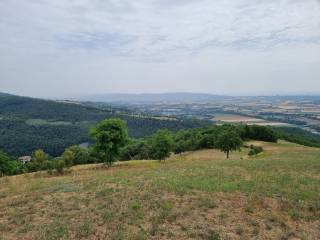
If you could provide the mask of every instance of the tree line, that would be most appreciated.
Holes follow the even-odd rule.
[[[138,159],[153,159],[162,161],[169,157],[171,153],[177,154],[188,151],[211,148],[219,149],[225,153],[228,159],[231,152],[239,150],[245,140],[258,140],[272,142],[276,142],[278,138],[277,133],[267,127],[257,126],[227,125],[206,127],[194,129],[181,130],[177,132],[173,132],[166,129],[159,130],[154,134],[148,137],[140,139],[129,138],[127,122],[120,119],[113,118],[104,120],[91,129],[89,134],[93,142],[89,149],[82,148],[76,145],[65,149],[61,156],[54,158],[40,149],[33,152],[32,159],[29,163],[23,164],[18,160],[0,151],[0,175],[12,175],[27,172],[32,172],[46,170],[51,174],[61,174],[74,165],[94,163],[104,163],[106,167],[111,167],[114,162],[118,160],[123,161]],[[261,149],[251,148],[253,154],[260,152]]]

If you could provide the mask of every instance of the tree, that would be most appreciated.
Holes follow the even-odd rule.
[[[0,152],[0,177],[6,175],[11,175],[18,174],[24,172],[24,168],[23,164],[19,161],[11,157],[5,153],[1,151]]]
[[[217,145],[217,147],[222,151],[227,154],[227,158],[228,160],[231,151],[241,150],[240,149],[240,148],[242,145],[242,141],[239,135],[235,132],[231,130],[227,130],[223,132],[218,136]]]
[[[109,167],[110,167],[119,155],[120,148],[126,144],[128,137],[128,132],[126,122],[120,119],[106,119],[100,123],[95,127],[91,131],[91,135],[95,141],[93,148],[94,153]]]
[[[27,164],[28,171],[32,171],[30,172],[36,171],[45,170],[49,167],[48,166],[49,155],[45,153],[42,149],[41,149],[34,151],[32,155],[32,159],[30,163]]]
[[[84,164],[89,163],[91,162],[90,155],[87,149],[81,147],[77,145],[73,146],[72,146],[67,149],[68,150],[72,152],[73,152],[74,156],[74,164]]]
[[[192,151],[198,149],[202,140],[202,136],[200,131],[198,130],[180,130],[180,131],[174,134],[174,149],[173,149],[176,154],[181,153],[187,151]]]
[[[69,167],[73,166],[75,157],[75,154],[70,150],[66,149],[62,155],[62,159],[65,163],[65,165],[67,168],[71,168]]]
[[[64,170],[65,166],[66,168],[66,164],[64,160],[65,159],[59,158],[53,161],[53,167],[56,171],[59,174],[63,174]]]
[[[263,141],[270,142],[277,142],[278,138],[277,134],[271,129],[270,128],[265,126],[254,125],[250,126],[246,125],[241,129],[241,135],[242,139],[250,139]]]
[[[173,139],[171,133],[167,130],[158,130],[153,136],[151,139],[152,157],[161,161],[170,156],[170,153],[173,148],[174,142],[173,144]]]
[[[148,145],[147,141],[139,139],[139,140],[132,139],[121,149],[120,154],[120,160],[125,161],[136,159],[149,159],[150,152],[150,148],[152,148]]]

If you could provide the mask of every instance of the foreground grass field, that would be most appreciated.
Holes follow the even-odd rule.
[[[254,142],[264,146],[265,152],[255,157],[248,157],[246,148],[241,152],[232,154],[230,160],[226,160],[223,153],[213,150],[205,150],[173,156],[164,163],[153,161],[137,161],[118,164],[111,169],[107,170],[98,165],[79,166],[72,169],[71,173],[61,176],[50,176],[45,173],[28,174],[19,176],[0,178],[0,239],[153,239],[320,239],[320,149],[310,148],[284,142],[276,144]]]

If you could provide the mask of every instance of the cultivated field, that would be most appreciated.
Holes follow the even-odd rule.
[[[265,121],[267,120],[251,117],[233,114],[216,114],[215,116],[214,114],[213,120],[219,123],[241,123],[249,125],[271,126],[289,126],[290,124],[278,122]]]
[[[226,160],[223,153],[213,150],[198,151],[175,156],[163,163],[155,161],[136,161],[118,164],[108,171],[99,165],[76,166],[71,172],[63,176],[50,176],[45,173],[28,174],[20,176],[0,178],[0,239],[212,239],[320,239],[320,149],[304,147],[286,142],[275,144],[255,142],[255,145],[263,145],[265,152],[256,157],[248,157],[246,148],[241,152],[232,154],[230,160]]]

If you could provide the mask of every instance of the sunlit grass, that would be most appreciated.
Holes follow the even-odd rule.
[[[264,153],[254,157],[247,157],[247,149],[232,154],[230,159],[226,161],[224,153],[214,150],[205,150],[173,156],[165,162],[145,161],[119,162],[110,169],[103,168],[101,164],[86,165],[73,167],[71,172],[61,176],[51,176],[44,172],[0,178],[0,239],[15,239],[24,235],[24,239],[84,239],[96,236],[98,238],[115,239],[174,239],[181,238],[208,239],[212,236],[224,239],[230,234],[234,236],[248,238],[252,236],[282,238],[289,230],[299,237],[308,236],[319,237],[320,231],[317,227],[320,220],[320,150],[283,142],[276,144],[256,143],[264,146]],[[228,225],[231,220],[237,224]]]

